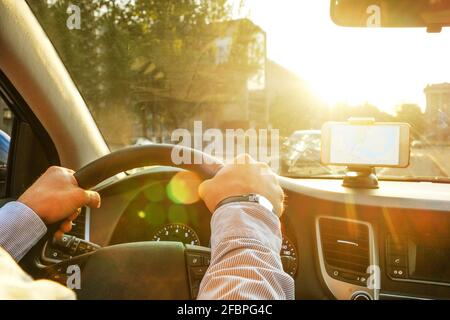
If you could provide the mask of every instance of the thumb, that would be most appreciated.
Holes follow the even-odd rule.
[[[211,180],[205,180],[199,185],[198,190],[198,194],[200,198],[204,200],[205,198],[206,193]]]
[[[99,193],[94,191],[89,190],[85,190],[86,200],[87,198],[86,205],[92,208],[99,208],[101,205],[101,198]]]

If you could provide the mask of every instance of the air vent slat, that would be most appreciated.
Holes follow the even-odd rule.
[[[336,257],[342,256],[343,258],[348,259],[346,258],[358,259],[364,263],[369,263],[368,258],[366,255],[362,254],[356,254],[352,252],[351,253],[347,252],[344,252],[340,250],[324,250],[324,254],[325,252],[327,256]]]
[[[366,225],[349,221],[327,218],[321,218],[319,223],[320,231],[320,236],[324,259],[329,268],[342,269],[357,273],[365,273],[370,263],[369,230]]]
[[[336,235],[338,236],[329,237],[331,236],[325,236],[322,238],[324,243],[325,242],[332,244],[336,244],[340,242],[337,241],[344,242],[353,242],[357,244],[358,245],[357,247],[366,249],[368,246],[368,242],[367,238],[365,239],[358,238],[358,239],[342,236]]]
[[[356,233],[336,230],[331,229],[329,230],[323,229],[324,236],[326,237],[335,238],[342,237],[354,239],[368,240],[368,233],[364,233],[360,232]]]

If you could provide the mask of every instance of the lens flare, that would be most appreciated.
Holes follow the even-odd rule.
[[[169,208],[168,215],[168,219],[170,223],[188,224],[188,214],[185,206],[177,204],[172,204]]]
[[[171,201],[177,204],[191,204],[196,202],[199,200],[198,191],[198,186],[200,185],[201,181],[200,177],[195,173],[186,171],[182,171],[173,176],[173,177],[167,186],[167,195]]]
[[[164,207],[162,204],[156,203],[149,203],[145,208],[146,220],[154,226],[160,226],[164,224],[165,222],[166,216],[165,212]]]
[[[155,182],[145,189],[144,192],[145,197],[151,202],[159,202],[163,201],[166,197],[165,189],[163,183],[161,182]]]
[[[139,218],[144,219],[146,218],[146,214],[143,210],[139,210],[137,214]]]

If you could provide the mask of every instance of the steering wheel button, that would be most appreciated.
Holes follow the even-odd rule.
[[[193,267],[192,269],[191,267],[191,272],[193,279],[200,280],[198,279],[202,279],[206,271],[206,268],[202,267]]]
[[[187,255],[188,265],[193,266],[201,266],[202,264],[202,260],[200,255],[195,255],[189,254]]]
[[[68,248],[71,246],[73,238],[75,237],[65,234],[59,239],[53,238],[52,243],[54,245],[61,248]]]
[[[210,260],[212,259],[208,256],[204,256],[203,259],[203,263],[205,266],[209,266],[210,264]]]

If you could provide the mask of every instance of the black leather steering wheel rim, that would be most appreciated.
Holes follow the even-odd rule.
[[[80,257],[84,266],[81,277],[82,289],[77,291],[78,297],[82,299],[186,299],[195,298],[194,290],[198,290],[199,280],[190,276],[191,271],[187,257],[192,250],[196,250],[193,245],[189,248],[181,243],[153,242],[142,242],[116,245],[102,248],[84,257]],[[94,161],[77,171],[74,175],[80,187],[90,189],[105,180],[121,172],[140,167],[156,165],[176,167],[195,172],[203,179],[212,178],[223,165],[220,161],[200,151],[177,145],[161,144],[130,147],[116,151]],[[193,158],[202,159],[201,163],[183,164],[175,164],[172,160],[172,152],[185,152]],[[202,251],[208,248],[197,247]]]
[[[203,179],[207,179],[212,178],[223,165],[221,161],[201,151],[185,147],[180,145],[162,144],[151,144],[153,145],[135,146],[129,147],[118,150],[104,156],[88,164],[80,169],[74,174],[79,186],[85,189],[90,189],[105,180],[119,173],[129,170],[142,167],[155,165],[176,167],[195,172]],[[179,153],[188,154],[192,163],[185,163],[177,164],[173,162],[172,153],[181,154]],[[201,159],[200,163],[195,163],[194,159]]]

